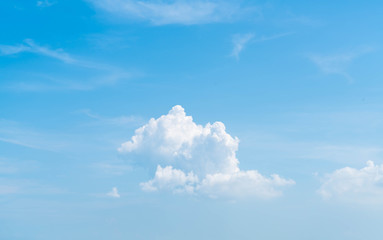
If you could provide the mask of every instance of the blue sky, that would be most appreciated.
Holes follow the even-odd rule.
[[[0,239],[37,239],[159,239],[381,239],[379,228],[383,211],[383,146],[382,80],[383,4],[378,1],[238,1],[216,0],[193,1],[127,0],[54,0],[24,1],[9,0],[0,2],[0,165]]]

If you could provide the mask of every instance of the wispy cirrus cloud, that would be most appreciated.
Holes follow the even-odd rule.
[[[6,56],[9,55],[14,55],[26,52],[32,53],[52,58],[68,64],[70,64],[85,68],[97,69],[104,70],[115,70],[117,69],[109,65],[90,61],[83,60],[70,54],[66,52],[61,48],[57,49],[52,49],[52,48],[35,43],[35,41],[31,39],[25,39],[22,44],[8,45],[0,45],[0,55]]]
[[[220,22],[230,21],[236,18],[243,17],[247,11],[254,11],[254,9],[245,9],[241,7],[239,3],[221,0],[189,1],[190,0],[182,1],[178,0],[169,2],[167,1],[155,1],[115,0],[86,0],[91,3],[95,6],[95,7],[113,15],[113,17],[119,17],[144,21],[148,21],[154,25],[179,24],[184,25],[202,24]]]
[[[307,26],[316,27],[320,26],[324,24],[323,20],[311,17],[310,16],[298,15],[290,11],[287,11],[286,14],[282,19],[276,21],[280,24],[286,25],[287,24],[294,24]]]
[[[347,79],[350,82],[354,79],[349,75],[348,70],[349,65],[356,59],[361,56],[371,52],[375,49],[372,47],[364,47],[347,52],[327,55],[319,54],[309,54],[308,57],[324,74],[333,74],[340,75]]]
[[[39,0],[41,1],[37,1],[36,5],[39,7],[49,7],[55,4],[57,2],[46,0]]]
[[[285,32],[287,33],[282,33],[269,36],[261,36],[257,38],[254,38],[256,34],[251,33],[243,34],[237,34],[233,35],[232,39],[233,47],[231,54],[231,56],[239,60],[239,56],[240,54],[245,48],[248,44],[259,42],[262,42],[276,39],[291,35],[294,32]]]
[[[96,169],[101,170],[103,173],[113,175],[122,175],[127,172],[132,170],[132,166],[125,164],[127,163],[121,162],[102,162],[94,164],[91,166]]]
[[[281,33],[268,36],[262,36],[253,40],[255,42],[262,42],[266,41],[273,40],[288,36],[294,34],[294,32],[284,32],[286,33]]]
[[[43,195],[41,194],[48,195],[64,194],[68,192],[67,191],[49,184],[47,184],[37,181],[31,179],[17,178],[1,178],[0,181],[1,182],[0,187],[0,195],[7,195],[16,194],[21,195],[36,194]]]
[[[24,141],[10,138],[6,138],[0,137],[0,142],[1,142],[17,145],[29,148],[38,149],[40,149],[40,147],[36,145],[25,142]]]
[[[77,111],[84,114],[90,118],[95,120],[96,121],[91,124],[98,125],[106,125],[125,126],[131,126],[132,124],[136,124],[144,122],[143,121],[143,119],[137,116],[126,116],[110,117],[102,116],[98,114],[92,112],[92,111],[88,109],[84,109],[79,111]]]
[[[34,78],[39,79],[34,81],[21,81],[13,82],[3,87],[7,90],[18,91],[34,92],[53,91],[67,90],[80,91],[90,91],[98,88],[103,87],[113,86],[125,79],[131,79],[132,74],[123,71],[109,72],[106,70],[102,70],[97,77],[95,73],[91,74],[92,76],[86,78],[72,78],[54,75],[36,74]],[[31,79],[33,79],[33,73],[31,74]]]
[[[49,49],[51,48],[41,46],[37,44],[31,39],[25,39],[23,44],[11,45],[0,45],[0,54],[3,55],[12,55],[27,52],[38,54],[57,59],[66,63],[70,63],[73,64],[79,61],[75,59],[61,49]]]
[[[239,59],[239,55],[245,47],[245,46],[254,36],[254,34],[250,33],[246,34],[237,34],[233,36],[233,49],[231,55],[232,56],[236,58],[237,60]]]
[[[14,173],[18,171],[18,168],[8,163],[7,159],[0,157],[0,174],[10,174]]]
[[[66,52],[62,49],[54,49],[44,46],[39,45],[30,39],[26,39],[23,43],[14,45],[0,45],[0,55],[5,56],[15,55],[23,53],[30,53],[55,59],[72,67],[76,67],[84,71],[88,71],[85,76],[78,79],[72,76],[68,77],[63,76],[63,74],[58,75],[39,74],[31,73],[27,82],[23,81],[12,82],[3,88],[12,90],[25,91],[41,91],[64,90],[78,90],[82,91],[91,90],[103,86],[111,86],[124,79],[131,78],[132,73],[126,71],[114,66],[97,62],[84,60],[82,58],[76,57]],[[35,77],[39,81],[32,81]]]
[[[29,129],[21,125],[20,123],[3,119],[0,119],[0,142],[19,146],[29,148],[43,150],[51,151],[55,151],[61,148],[64,144],[63,142],[54,140],[52,136],[47,134],[42,133],[34,130]]]

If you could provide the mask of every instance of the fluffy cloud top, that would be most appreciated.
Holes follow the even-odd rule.
[[[327,175],[321,187],[318,191],[323,197],[327,199],[332,198],[340,198],[344,200],[355,201],[366,201],[370,202],[375,200],[380,201],[383,199],[383,165],[375,165],[372,161],[368,161],[366,167],[358,169],[347,167],[339,169],[330,174]]]
[[[186,116],[184,109],[180,106],[174,106],[168,114],[156,119],[151,119],[147,124],[136,130],[135,134],[130,141],[123,143],[119,149],[120,152],[134,152],[141,155],[152,164],[158,165],[154,178],[147,182],[141,184],[142,189],[146,191],[154,191],[165,190],[177,193],[183,192],[193,194],[201,193],[213,197],[236,197],[257,196],[263,198],[268,198],[281,195],[280,187],[294,184],[294,181],[284,179],[276,175],[267,178],[254,170],[244,171],[238,168],[239,161],[236,156],[239,140],[226,132],[224,124],[220,122],[209,123],[204,126],[196,124],[191,116]]]

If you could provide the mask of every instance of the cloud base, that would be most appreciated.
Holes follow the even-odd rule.
[[[225,126],[222,122],[208,123],[204,126],[196,124],[191,116],[187,116],[183,108],[178,105],[172,108],[167,115],[163,115],[157,119],[152,118],[147,124],[136,130],[130,141],[123,143],[119,149],[120,152],[130,153],[134,152],[142,156],[149,165],[156,165],[155,178],[140,184],[144,191],[169,191],[175,193],[202,194],[214,198],[222,197],[235,198],[240,198],[252,196],[262,198],[272,198],[282,195],[281,187],[296,184],[293,180],[285,179],[276,174],[266,177],[255,170],[242,171],[239,167],[239,161],[236,156],[239,140],[226,132]]]

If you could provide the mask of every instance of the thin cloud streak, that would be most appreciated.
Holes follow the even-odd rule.
[[[37,1],[36,6],[41,7],[49,7],[54,5],[55,3],[56,5],[56,2],[52,2],[47,0],[40,0],[42,1]]]
[[[37,149],[41,149],[40,147],[26,143],[23,142],[18,140],[5,138],[0,137],[0,142],[3,142],[12,144],[21,146],[29,148]]]
[[[8,90],[33,92],[46,91],[72,90],[77,91],[90,91],[100,87],[112,86],[124,79],[128,79],[132,77],[131,73],[123,72],[113,72],[102,76],[89,77],[89,79],[81,79],[77,81],[72,79],[64,78],[53,76],[45,76],[47,75],[40,76],[39,80],[44,80],[44,82],[18,82],[2,87]]]
[[[248,42],[254,37],[254,34],[250,33],[246,34],[241,34],[243,35],[238,34],[233,36],[233,49],[231,55],[232,56],[239,60],[239,55],[245,47]]]
[[[361,56],[371,52],[375,49],[371,47],[366,47],[345,53],[333,54],[329,55],[315,54],[311,54],[307,57],[325,74],[331,74],[340,75],[347,79],[350,83],[354,80],[352,78],[349,74],[347,70],[348,66],[356,59]]]
[[[132,166],[122,163],[124,162],[108,163],[104,163],[100,162],[100,163],[93,164],[92,167],[102,171],[103,173],[113,175],[122,175],[126,172],[130,171],[134,168]]]
[[[255,9],[244,9],[238,4],[226,1],[175,1],[168,3],[160,1],[156,1],[108,0],[87,0],[97,8],[109,13],[114,17],[119,17],[144,21],[148,21],[154,25],[160,25],[175,24],[188,25],[214,23],[221,22],[230,21],[236,18],[245,16],[247,12]]]
[[[0,45],[0,55],[6,56],[7,55],[13,55],[21,53],[26,52],[32,53],[56,59],[68,64],[71,64],[86,68],[90,68],[104,70],[112,70],[116,68],[108,65],[92,62],[81,60],[77,58],[72,56],[66,52],[62,49],[53,49],[36,44],[32,39],[25,39],[24,44],[12,45]]]
[[[106,125],[125,126],[130,126],[133,124],[143,123],[143,119],[139,117],[135,116],[129,116],[111,117],[107,117],[103,116],[93,113],[88,109],[83,109],[85,110],[80,110],[79,112],[84,114],[90,118],[96,120],[96,122],[92,124]]]
[[[42,79],[46,82],[21,82],[13,83],[4,87],[6,89],[24,91],[41,91],[64,90],[78,90],[83,91],[92,90],[98,87],[113,85],[123,79],[131,78],[132,74],[113,66],[94,62],[81,60],[68,54],[62,49],[52,49],[36,44],[32,39],[26,39],[23,44],[13,45],[0,45],[0,55],[6,56],[10,55],[14,55],[27,52],[56,59],[64,63],[82,68],[100,71],[95,77],[91,77],[88,81],[83,79],[76,81],[65,79],[61,77],[41,75],[38,80]]]
[[[254,42],[262,42],[266,41],[273,40],[288,36],[294,34],[294,32],[287,32],[285,33],[277,34],[269,36],[263,36],[258,39],[254,39]]]
[[[246,46],[252,43],[262,42],[277,39],[294,34],[294,32],[286,32],[288,33],[284,33],[268,36],[262,36],[259,38],[254,39],[254,35],[253,33],[241,34],[237,34],[233,36],[233,41],[232,39],[233,44],[233,48],[231,54],[231,56],[239,60],[239,56],[241,52],[245,49]]]
[[[53,152],[61,150],[69,144],[61,140],[58,140],[54,134],[49,134],[35,131],[24,127],[19,123],[2,119],[0,119],[0,142],[16,145],[28,148],[47,151],[51,151]]]
[[[78,62],[68,54],[61,49],[59,49],[53,50],[46,47],[43,47],[37,44],[32,40],[30,39],[26,39],[25,41],[24,39],[24,44],[14,45],[0,45],[0,54],[3,55],[12,55],[27,52],[33,53],[53,58],[57,59],[66,63],[70,63],[72,64],[76,62]]]

